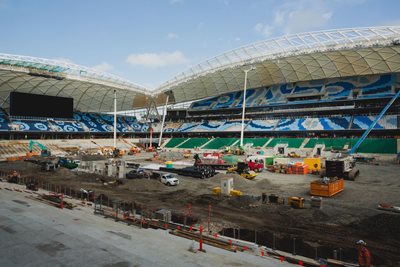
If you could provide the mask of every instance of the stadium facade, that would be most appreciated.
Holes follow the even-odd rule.
[[[333,30],[292,35],[251,44],[219,55],[193,67],[152,90],[115,76],[72,64],[30,57],[0,54],[0,133],[3,138],[47,138],[71,136],[79,137],[94,136],[111,136],[113,129],[113,115],[104,114],[113,110],[114,91],[116,91],[118,111],[162,105],[168,96],[169,104],[193,101],[190,107],[184,110],[169,109],[164,129],[166,136],[183,137],[207,137],[212,136],[237,137],[240,131],[243,99],[244,71],[250,67],[256,68],[248,73],[246,104],[245,132],[247,137],[290,136],[359,136],[365,131],[400,88],[400,26]],[[9,96],[12,91],[74,98],[74,117],[67,120],[58,118],[16,117],[9,114],[10,102]],[[118,116],[117,130],[121,136],[145,136],[151,127],[157,133],[161,129],[159,120],[140,122],[134,117]],[[397,100],[375,126],[371,136],[397,137],[400,131],[399,101]]]

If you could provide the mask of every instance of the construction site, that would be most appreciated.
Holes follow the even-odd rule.
[[[0,233],[0,266],[240,266],[400,266],[400,71],[400,26],[376,27],[321,31],[284,36],[240,47],[201,63],[152,89],[95,69],[57,60],[7,54],[0,54]]]
[[[399,209],[387,203],[397,203],[400,190],[398,175],[400,166],[393,160],[386,158],[357,162],[353,168],[359,174],[354,178],[347,178],[339,188],[313,192],[312,183],[320,181],[321,172],[329,173],[329,161],[322,158],[305,158],[295,152],[288,156],[265,156],[273,150],[266,148],[249,149],[245,152],[236,151],[198,149],[194,150],[166,148],[178,142],[171,138],[156,152],[143,151],[131,141],[119,139],[118,146],[123,152],[116,155],[100,150],[100,145],[111,142],[105,138],[94,143],[89,140],[69,141],[67,147],[63,140],[43,141],[51,150],[44,145],[34,147],[23,160],[7,161],[0,165],[3,182],[0,187],[3,193],[7,188],[20,196],[16,188],[10,189],[14,183],[27,185],[22,190],[29,193],[26,203],[33,204],[32,195],[54,206],[59,207],[59,198],[50,194],[63,195],[66,203],[78,200],[79,207],[88,205],[97,214],[141,228],[161,228],[183,238],[198,239],[200,226],[203,230],[204,243],[228,250],[279,259],[283,257],[290,263],[302,262],[305,266],[321,266],[324,258],[328,266],[351,266],[358,255],[353,240],[360,239],[367,240],[377,266],[395,266],[400,260],[398,253],[399,239],[398,226],[400,222]],[[174,174],[175,169],[194,171],[193,166],[200,165],[200,161],[213,167],[215,173],[209,177],[196,177],[195,173]],[[240,175],[232,166],[240,166],[236,162],[245,162],[254,157],[248,155],[255,155],[263,163],[259,166],[247,165],[248,173],[255,176]],[[62,158],[50,153],[62,154],[77,165],[65,167],[59,161],[56,168],[43,168],[43,163]],[[173,173],[180,182],[177,186],[167,186],[154,173]],[[29,142],[18,141],[13,144],[2,142],[0,146],[16,151],[29,150]],[[134,153],[120,156],[133,147]],[[126,179],[133,170],[137,176]],[[310,169],[304,165],[312,160]],[[227,190],[222,183],[230,183]],[[260,151],[265,151],[265,155],[260,155]],[[71,210],[78,206],[70,205]],[[237,244],[228,244],[234,240]],[[42,152],[42,156],[34,156]]]

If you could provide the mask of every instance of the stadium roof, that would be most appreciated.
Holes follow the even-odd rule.
[[[129,110],[147,106],[153,96],[156,104],[163,104],[168,93],[170,103],[180,103],[222,94],[243,89],[244,79],[244,70],[255,65],[255,70],[248,73],[248,89],[278,84],[329,78],[396,72],[400,72],[400,25],[390,27],[377,27],[331,30],[291,35],[258,42],[229,51],[201,63],[167,81],[154,90],[149,89],[116,76],[73,64],[52,60],[16,55],[0,54],[0,106],[7,109],[9,105],[9,93],[12,91],[74,98],[74,108],[81,111],[106,112],[113,110],[113,91],[117,90],[118,110]]]
[[[9,95],[10,91],[15,91],[36,94],[69,97],[74,97],[74,108],[81,111],[89,111],[104,112],[113,110],[113,95],[114,89],[118,91],[117,96],[118,110],[128,110],[138,106],[144,106],[147,98],[151,94],[147,88],[123,79],[111,74],[101,72],[85,67],[59,61],[32,57],[4,54],[0,54],[0,106],[7,109],[9,106]]]
[[[174,77],[157,88],[155,93],[167,92],[173,94],[175,102],[183,102],[217,95],[233,91],[243,90],[244,80],[244,70],[254,65],[257,69],[248,73],[248,88],[255,88],[269,85],[328,78],[394,72],[400,71],[400,25],[390,27],[377,27],[331,30],[290,35],[251,44],[229,51],[205,61]]]

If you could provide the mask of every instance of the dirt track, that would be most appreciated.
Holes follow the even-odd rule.
[[[400,256],[397,251],[400,246],[400,215],[376,210],[377,203],[387,202],[400,206],[400,181],[398,174],[400,170],[399,165],[359,165],[361,176],[354,182],[346,181],[345,191],[332,198],[324,199],[322,210],[307,209],[296,210],[284,205],[260,204],[260,196],[262,192],[269,194],[273,193],[283,197],[294,196],[302,196],[309,200],[308,188],[310,181],[317,178],[310,175],[288,175],[263,172],[252,182],[233,174],[235,189],[239,189],[249,196],[239,198],[219,197],[211,194],[212,188],[219,185],[221,177],[226,177],[224,173],[210,179],[203,180],[187,177],[179,177],[181,184],[176,187],[168,187],[155,180],[126,180],[124,184],[116,187],[106,186],[99,182],[100,176],[89,174],[78,174],[62,168],[55,173],[44,173],[39,171],[39,166],[28,163],[17,162],[15,163],[0,164],[0,169],[5,170],[17,169],[24,176],[32,176],[44,182],[61,185],[76,190],[82,188],[95,190],[96,194],[104,194],[111,198],[132,202],[146,210],[155,210],[161,208],[171,209],[175,214],[184,214],[187,210],[187,204],[192,204],[193,216],[200,219],[199,223],[206,225],[208,216],[208,205],[212,205],[211,232],[223,231],[225,235],[234,235],[231,228],[240,229],[240,233],[235,230],[235,237],[240,234],[240,238],[254,241],[256,229],[258,243],[273,246],[274,239],[276,248],[292,252],[293,237],[296,237],[296,253],[314,258],[317,249],[318,257],[333,257],[333,249],[340,251],[343,260],[356,261],[355,240],[365,239],[372,251],[375,265],[388,266],[395,266],[400,263]]]

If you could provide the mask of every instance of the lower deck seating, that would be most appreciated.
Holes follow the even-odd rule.
[[[46,121],[24,120],[13,120],[12,123],[12,129],[16,131],[36,132],[46,132],[50,131],[50,128],[48,122]]]
[[[82,125],[82,124],[78,122],[62,121],[52,121],[49,123],[49,127],[55,131],[60,132],[85,132],[85,130]]]
[[[173,138],[164,146],[167,148],[172,148],[191,149],[203,146],[202,149],[223,149],[225,146],[238,145],[239,138],[215,138],[211,140],[207,138]],[[393,138],[383,139],[385,138],[368,138],[361,144],[357,152],[358,153],[390,154],[394,154],[398,153],[397,148],[397,139]],[[317,144],[325,144],[325,150],[334,150],[351,149],[359,139],[357,138],[352,139],[350,138],[311,138],[304,147],[304,149],[313,149]],[[244,145],[252,143],[254,147],[262,147],[268,143],[267,148],[271,149],[280,144],[288,144],[288,148],[300,148],[305,139],[303,138],[273,138],[268,144],[269,138],[244,138]]]
[[[226,146],[230,146],[236,143],[239,140],[236,138],[215,138],[203,147],[205,149],[220,149]]]
[[[188,139],[189,138],[173,138],[169,140],[165,145],[166,148],[173,148],[180,144]]]
[[[249,144],[253,144],[252,147],[262,147],[271,139],[269,138],[243,138],[243,143],[244,145]]]
[[[189,149],[198,148],[202,146],[210,140],[207,138],[191,138],[186,142],[176,147],[181,148]]]
[[[6,117],[6,116],[1,110],[0,112],[0,131],[9,131],[9,128],[8,123]]]
[[[268,143],[267,147],[272,148],[276,146],[278,144],[288,144],[288,147],[291,148],[300,148],[300,147],[304,140],[304,138],[275,138],[270,142]]]

